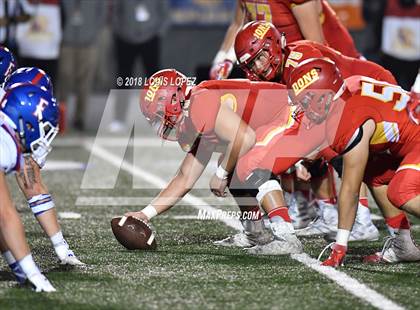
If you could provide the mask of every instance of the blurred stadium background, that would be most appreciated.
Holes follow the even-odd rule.
[[[197,81],[208,79],[208,75],[211,64],[222,42],[228,26],[233,17],[236,0],[90,0],[86,1],[32,0],[3,0],[0,9],[0,43],[11,48],[19,58],[21,65],[38,65],[53,77],[57,97],[67,105],[67,127],[87,130],[93,135],[98,127],[100,118],[110,89],[119,88],[116,77],[133,78],[145,78],[155,69],[174,68],[189,76],[197,77]],[[357,48],[367,59],[382,63],[381,40],[387,33],[382,34],[382,26],[384,11],[388,1],[384,0],[328,0],[353,37]],[[31,47],[27,47],[24,31],[28,26],[35,35],[39,31],[34,48],[43,41],[42,32],[49,33],[52,48],[59,48],[57,56],[49,55],[52,61],[38,61],[45,56],[31,55]],[[75,112],[75,99],[80,95],[68,86],[75,84],[86,84],[87,100],[84,111]],[[131,56],[135,57],[135,66],[130,66],[133,71],[121,70],[119,66],[127,67],[130,61],[120,60]],[[416,0],[396,0],[399,4],[415,10]],[[41,6],[56,6],[59,14],[41,10]],[[145,29],[132,27],[134,22],[129,19],[134,18],[138,21],[144,21]],[[413,41],[418,50],[420,45],[420,38],[407,36],[406,40]],[[419,67],[420,51],[417,61],[408,64],[412,67]],[[85,67],[88,73],[79,73],[78,67]],[[93,75],[92,82],[86,82],[86,76]],[[116,116],[124,121],[127,115],[122,111],[123,115]],[[236,69],[233,76],[240,76],[240,72]],[[136,44],[141,47],[135,49],[129,44]],[[78,49],[81,54],[76,57]]]

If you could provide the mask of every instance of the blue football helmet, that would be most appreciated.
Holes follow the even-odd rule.
[[[3,46],[0,46],[0,83],[3,83],[6,77],[9,75],[16,69],[17,65],[14,55],[10,52],[8,48]]]
[[[2,112],[4,118],[15,130],[18,133],[21,143],[25,149],[24,152],[30,154],[40,167],[44,166],[47,155],[52,149],[51,144],[58,132],[58,120],[59,114],[56,99],[46,90],[31,84],[23,84],[12,88],[6,93],[0,103],[0,112]]]
[[[18,69],[12,73],[8,76],[6,78],[3,85],[4,90],[6,91],[15,86],[22,83],[28,83],[36,85],[47,90],[52,94],[53,92],[53,86],[50,77],[43,70],[36,67],[23,67]]]

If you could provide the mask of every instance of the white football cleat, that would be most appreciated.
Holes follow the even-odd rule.
[[[232,235],[224,239],[215,241],[213,243],[214,245],[228,247],[251,247],[255,245],[249,240],[247,236],[244,232],[241,232],[234,235]]]
[[[365,257],[363,260],[366,263],[390,263],[409,262],[420,261],[420,249],[416,245],[412,238],[409,230],[403,230],[402,233],[396,233],[396,235],[392,237],[391,236],[386,238],[382,251]]]
[[[371,222],[366,224],[356,221],[353,226],[352,230],[350,234],[349,241],[377,241],[379,238],[379,232],[375,225]]]
[[[62,258],[60,258],[60,264],[63,265],[82,266],[86,265],[82,262],[75,256],[73,251],[69,249],[66,256]]]
[[[370,214],[370,210],[364,206],[359,203],[355,221],[348,241],[377,241],[380,235],[378,230],[371,220]],[[329,240],[335,240],[336,235],[336,231],[329,233],[326,238]]]
[[[326,235],[330,235],[335,237],[337,230],[338,218],[338,214],[336,206],[332,204],[326,203],[321,201],[317,201],[320,208],[320,216],[316,219],[305,228],[297,230],[296,231],[297,236],[314,237],[322,236]]]
[[[37,273],[28,278],[28,280],[33,287],[33,289],[37,292],[55,292],[56,290],[51,284],[47,278],[42,274],[41,273]]]
[[[267,244],[261,245],[257,245],[251,248],[247,249],[247,254],[264,255],[279,255],[294,254],[298,254],[303,252],[303,247],[301,243],[294,233],[293,225],[284,221],[277,221],[269,223],[273,232],[275,239]]]
[[[241,223],[244,229],[243,231],[234,235],[228,237],[224,239],[214,242],[214,244],[219,246],[234,247],[240,247],[245,248],[254,246],[258,244],[265,244],[273,240],[274,237],[270,230],[265,227],[263,219],[251,221],[252,220],[241,220]]]
[[[288,209],[289,215],[292,221],[292,223],[295,229],[300,229],[308,226],[314,217],[315,211],[313,206],[305,198],[301,192],[297,191],[292,193],[285,192],[284,194],[286,203],[289,207]]]
[[[55,247],[54,248],[54,249],[59,259],[60,263],[60,264],[65,265],[80,266],[85,265],[84,263],[79,260],[71,249],[69,248],[67,243],[64,243],[60,245]]]

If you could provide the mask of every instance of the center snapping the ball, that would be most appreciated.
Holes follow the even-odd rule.
[[[111,220],[111,225],[113,233],[118,242],[122,245],[129,250],[155,250],[157,246],[155,235],[150,226],[144,221],[130,216],[130,217],[122,216],[124,217],[116,217]]]

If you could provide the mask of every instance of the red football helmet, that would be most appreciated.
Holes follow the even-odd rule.
[[[179,136],[179,125],[183,116],[183,107],[185,100],[187,89],[187,78],[181,73],[173,69],[166,69],[157,72],[151,76],[141,93],[140,106],[142,112],[152,127],[156,130],[159,137],[167,140],[176,141]]]
[[[271,81],[276,79],[280,73],[282,56],[282,36],[274,26],[273,24],[263,21],[253,21],[246,24],[238,33],[235,40],[235,53],[239,64],[246,73],[249,78],[253,80],[260,80]]]
[[[345,89],[345,83],[340,72],[334,62],[326,58],[311,58],[301,62],[297,67],[293,69],[287,82],[287,87],[289,91],[289,96],[293,105],[297,105],[299,110],[303,111],[308,119],[312,122],[318,124],[322,123],[326,118],[330,109],[331,104],[341,96]]]

